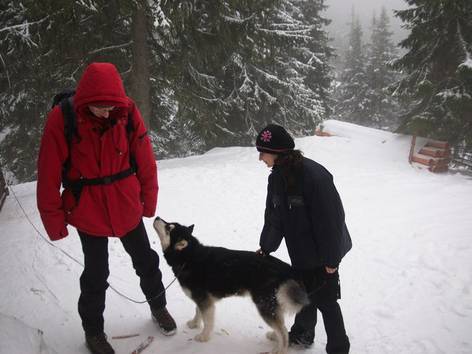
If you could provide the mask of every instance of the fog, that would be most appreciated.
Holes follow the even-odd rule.
[[[347,41],[347,37],[349,33],[352,11],[354,9],[356,15],[358,16],[361,23],[365,41],[369,40],[372,18],[375,12],[377,16],[380,14],[382,7],[385,7],[390,19],[391,30],[393,33],[392,39],[394,43],[398,43],[407,36],[408,32],[401,28],[402,23],[400,19],[394,16],[394,10],[404,9],[408,7],[407,3],[403,0],[326,0],[325,4],[329,7],[323,15],[327,18],[333,20],[327,29],[329,34],[332,39],[332,44],[338,51],[338,56]]]

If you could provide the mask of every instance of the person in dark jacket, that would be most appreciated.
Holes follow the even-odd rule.
[[[260,239],[260,248],[257,253],[263,256],[276,251],[284,238],[293,267],[308,291],[311,302],[296,315],[294,323],[289,332],[290,346],[310,347],[314,340],[317,317],[317,310],[321,311],[327,335],[326,351],[330,354],[343,354],[349,352],[350,344],[345,329],[340,307],[337,301],[340,297],[339,273],[338,268],[343,257],[352,247],[351,239],[346,225],[342,202],[334,184],[332,175],[321,165],[311,159],[305,158],[299,150],[295,150],[294,140],[284,128],[278,125],[270,124],[259,132],[256,142],[256,148],[260,152],[259,159],[272,169],[269,175],[264,224]]]
[[[73,225],[78,231],[84,255],[84,269],[80,279],[81,294],[78,303],[78,308],[85,334],[86,343],[92,353],[103,354],[115,353],[104,333],[105,292],[108,287],[107,279],[109,274],[108,257],[108,237],[118,237],[132,260],[133,266],[140,279],[140,286],[149,303],[153,319],[164,334],[171,335],[176,332],[176,323],[166,309],[165,291],[161,280],[162,275],[159,269],[159,257],[151,247],[143,222],[143,217],[151,217],[155,214],[158,189],[156,162],[141,114],[132,100],[126,95],[120,75],[112,63],[92,63],[85,70],[79,82],[73,101],[77,134],[71,142],[66,141],[64,116],[59,104],[49,113],[42,138],[38,161],[37,203],[44,226],[51,240],[60,240],[68,235],[67,224]],[[60,194],[60,185],[66,180],[65,188]],[[127,131],[128,119],[133,128]],[[137,170],[132,169],[134,159]]]

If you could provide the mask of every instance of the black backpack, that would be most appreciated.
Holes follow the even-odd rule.
[[[99,185],[106,185],[127,177],[136,173],[137,167],[134,156],[130,153],[130,168],[112,175],[98,178],[80,178],[79,180],[73,181],[69,180],[67,176],[71,166],[70,155],[72,141],[75,136],[78,141],[80,141],[80,137],[78,133],[75,110],[74,109],[73,102],[75,93],[75,89],[65,89],[53,97],[52,108],[59,105],[63,114],[64,122],[64,132],[69,151],[68,157],[63,166],[62,177],[62,182],[64,189],[70,189],[78,202],[82,190],[84,186]],[[128,141],[130,141],[130,135],[134,130],[132,113],[129,113],[126,129]]]

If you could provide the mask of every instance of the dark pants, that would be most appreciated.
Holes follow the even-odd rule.
[[[108,238],[92,236],[78,230],[84,255],[84,270],[80,278],[80,285],[81,293],[78,303],[78,309],[84,331],[88,334],[94,335],[104,332],[104,321],[103,314],[105,307],[105,292],[109,285],[107,279],[109,275],[108,252]],[[159,269],[159,258],[156,252],[151,248],[142,219],[137,227],[120,239],[126,251],[130,256],[135,270],[140,279],[140,286],[146,298],[152,308],[158,309],[166,306],[165,291],[162,282],[162,275]]]
[[[315,335],[315,328],[317,321],[317,309],[321,312],[327,336],[326,352],[329,354],[347,354],[349,351],[350,343],[345,330],[343,319],[340,307],[337,301],[340,297],[339,275],[337,271],[332,274],[327,274],[324,267],[313,270],[308,270],[299,271],[300,277],[305,285],[310,297],[311,303],[303,308],[295,317],[295,321],[290,331],[292,336],[302,336],[305,342],[312,343]]]

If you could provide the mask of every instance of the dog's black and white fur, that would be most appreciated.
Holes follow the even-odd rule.
[[[288,333],[284,323],[284,312],[297,312],[309,302],[305,289],[294,279],[291,266],[272,256],[258,256],[255,252],[232,250],[220,247],[203,246],[192,234],[193,226],[186,227],[177,223],[168,223],[158,217],[154,220],[154,227],[160,239],[165,258],[179,281],[184,291],[196,304],[196,312],[194,318],[186,323],[191,328],[197,328],[203,320],[203,331],[194,338],[202,342],[208,341],[214,325],[215,305],[216,300],[235,295],[250,295],[264,321],[274,330],[266,335],[277,343],[274,353],[286,354],[288,346]]]

